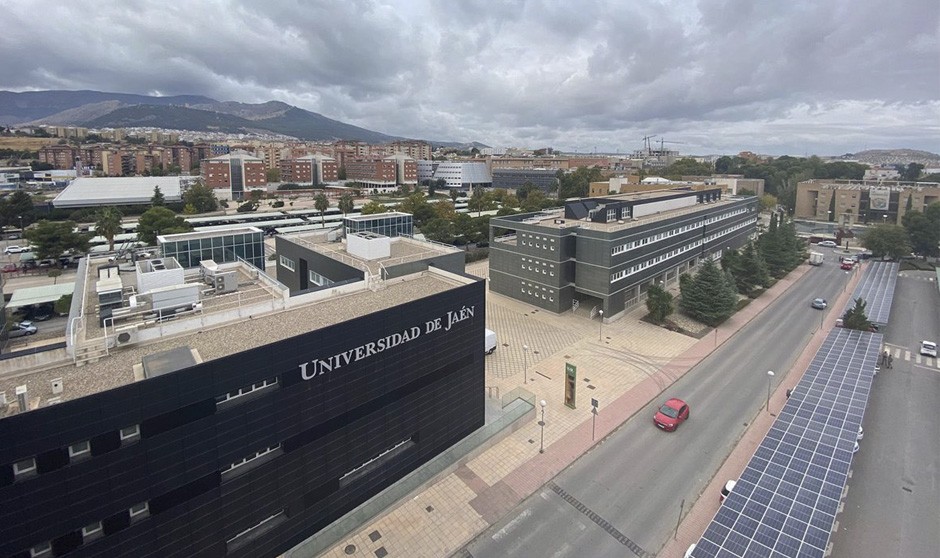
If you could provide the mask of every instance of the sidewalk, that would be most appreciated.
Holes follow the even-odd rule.
[[[596,321],[544,313],[522,303],[487,292],[488,326],[500,332],[499,347],[487,363],[487,386],[505,394],[516,388],[524,388],[547,402],[544,429],[534,420],[477,457],[459,465],[457,470],[368,523],[323,554],[330,557],[361,556],[438,557],[452,555],[625,422],[772,303],[810,269],[805,263],[702,339],[696,340],[641,321],[646,307],[638,308],[617,322],[601,325]],[[702,498],[683,521],[679,540],[666,546],[661,556],[680,556],[686,547],[699,537],[717,508],[717,498]],[[763,412],[733,455],[743,452],[736,472],[725,471],[736,462],[729,459],[712,481],[712,485],[736,478],[770,425],[770,417]],[[577,363],[577,387],[576,410],[563,406],[565,363]],[[825,336],[817,331],[803,355],[794,364],[794,370],[803,370]],[[781,406],[781,394],[796,381],[788,376],[780,384],[770,406]],[[601,402],[593,440],[590,399]],[[825,321],[829,327],[835,323],[835,312],[830,311]],[[467,271],[485,277],[486,269],[472,270]],[[851,295],[847,288],[836,308]],[[760,432],[756,443],[750,442],[752,433]],[[544,434],[544,454],[538,451]]]

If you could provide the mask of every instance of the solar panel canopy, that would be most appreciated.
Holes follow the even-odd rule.
[[[697,544],[692,556],[696,558],[766,557],[779,558],[823,558],[849,473],[855,445],[870,393],[875,366],[882,342],[882,335],[836,328],[828,336],[725,501]]]

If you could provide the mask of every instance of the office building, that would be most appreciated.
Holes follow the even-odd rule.
[[[674,190],[571,200],[560,210],[490,218],[489,278],[492,291],[558,314],[581,306],[603,310],[604,320],[615,319],[641,300],[649,286],[658,281],[674,283],[680,274],[694,270],[704,258],[718,258],[724,250],[739,248],[754,234],[758,216],[757,197],[725,197],[719,188],[697,191]]]
[[[211,260],[217,263],[230,263],[242,260],[263,271],[265,267],[264,234],[262,230],[254,227],[247,226],[243,228],[211,231],[198,231],[168,235],[157,236],[158,245],[162,256],[175,259],[184,268],[198,268],[203,261]]]
[[[795,218],[838,223],[839,225],[901,223],[904,215],[910,210],[923,212],[929,204],[940,201],[940,183],[887,181],[827,180],[817,179],[797,183]]]

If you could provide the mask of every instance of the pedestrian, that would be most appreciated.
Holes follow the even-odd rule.
[[[792,391],[792,388],[788,388],[786,392],[786,396],[787,400],[791,395]]]
[[[888,358],[888,363],[887,368],[891,369],[892,367],[893,369],[893,358],[889,353]]]

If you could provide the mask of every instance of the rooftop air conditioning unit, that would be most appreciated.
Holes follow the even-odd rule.
[[[126,329],[128,330],[119,331],[116,335],[115,340],[117,346],[125,346],[134,344],[139,341],[138,331],[135,329]]]
[[[20,412],[24,412],[29,410],[28,399],[28,390],[26,385],[20,385],[15,388],[15,392],[17,399],[19,407]]]
[[[61,394],[63,391],[63,378],[57,378],[52,380],[51,381],[52,394]]]

